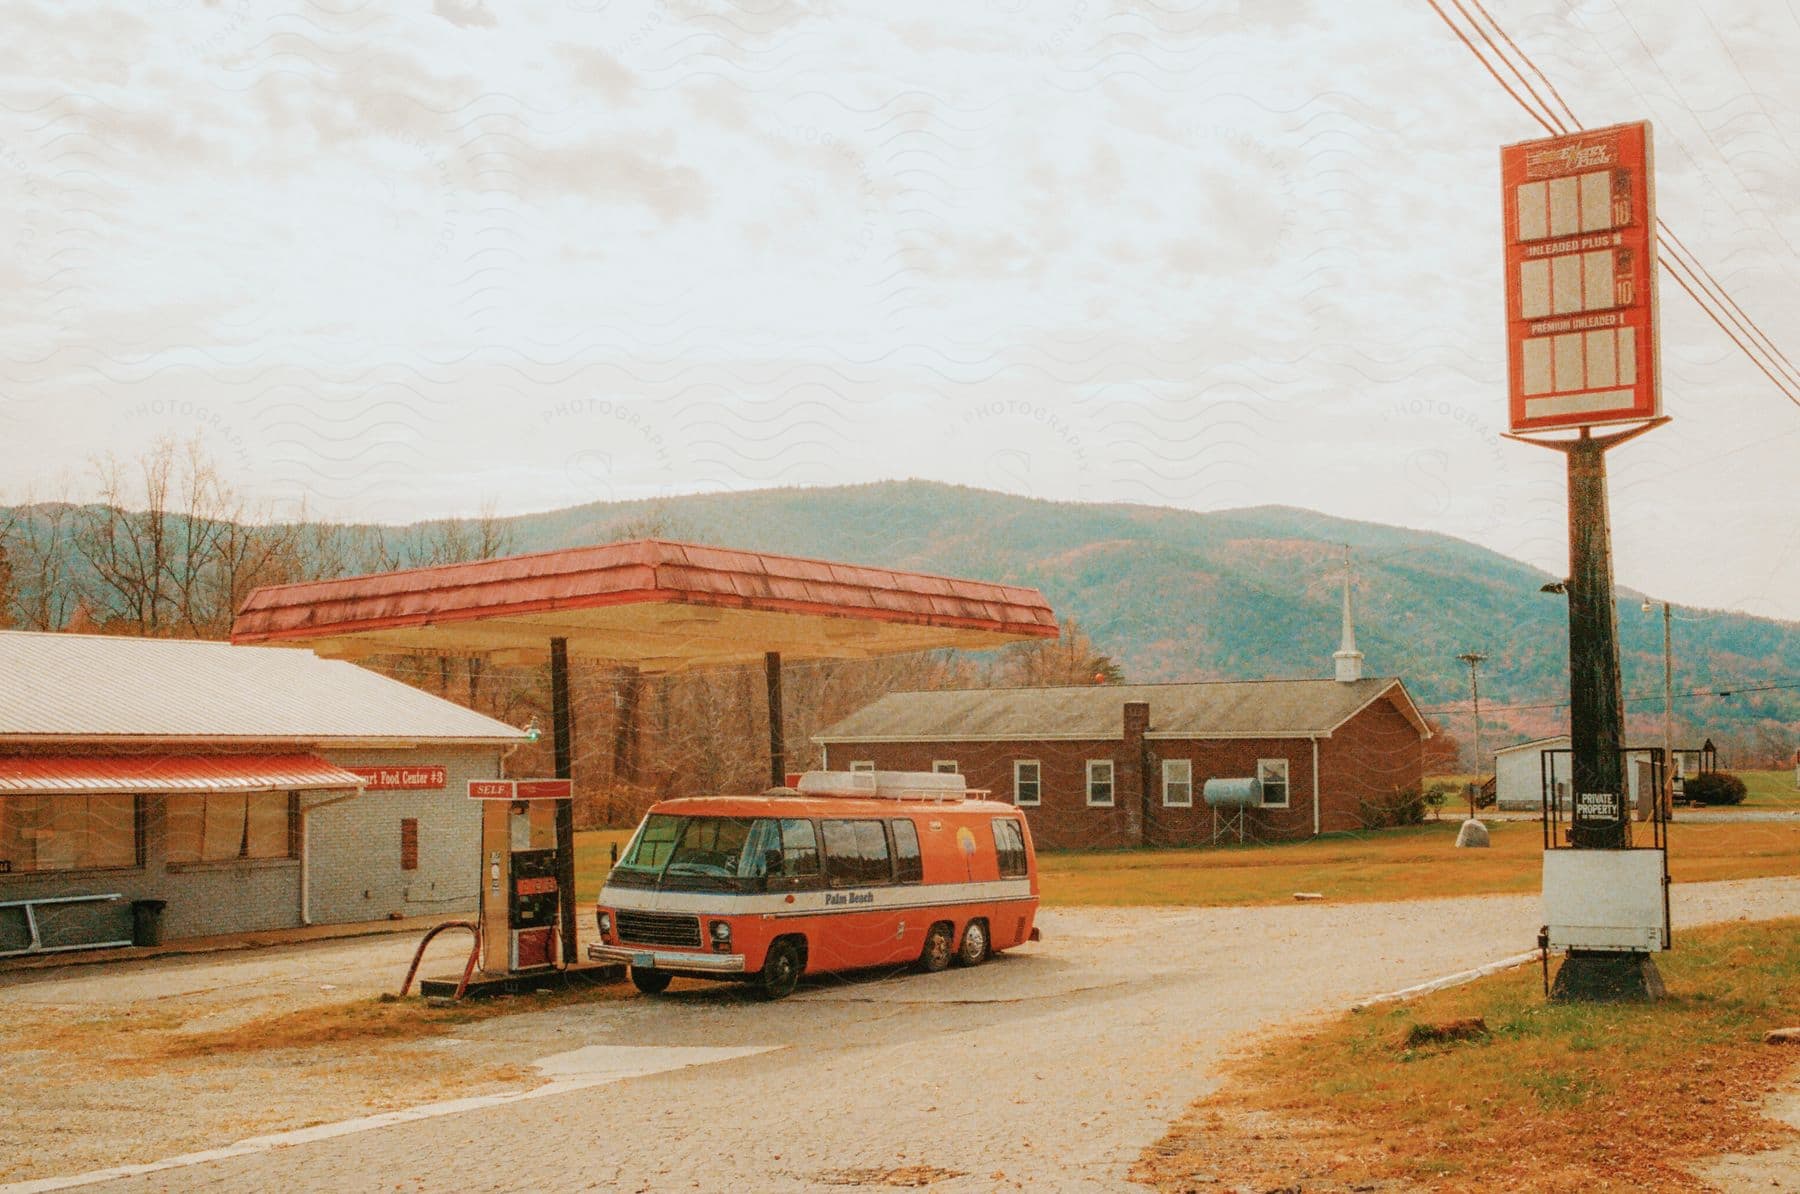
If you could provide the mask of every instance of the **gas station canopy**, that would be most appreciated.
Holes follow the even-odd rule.
[[[981,649],[1032,638],[1055,638],[1058,628],[1048,603],[1035,589],[748,551],[649,539],[258,589],[249,596],[233,623],[234,643],[309,646],[322,655],[354,658],[377,654],[485,654],[499,664],[543,661],[551,639],[566,639],[569,656],[630,664],[650,674],[763,661],[771,651],[787,658],[860,658],[941,648]]]

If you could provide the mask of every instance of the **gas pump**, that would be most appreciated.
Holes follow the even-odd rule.
[[[573,893],[560,892],[557,877],[556,800],[569,798],[570,780],[478,780],[469,782],[469,797],[483,802],[482,833],[483,878],[480,917],[483,970],[490,975],[555,968],[559,955],[558,925],[562,898],[573,899]]]

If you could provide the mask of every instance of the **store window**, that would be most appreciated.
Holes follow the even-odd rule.
[[[140,798],[132,795],[53,795],[25,794],[0,796],[0,873],[23,873],[135,867],[142,864]]]
[[[295,797],[288,793],[209,793],[197,795],[172,795],[166,798],[167,860],[172,863],[214,862],[248,859],[280,859],[294,856]]]

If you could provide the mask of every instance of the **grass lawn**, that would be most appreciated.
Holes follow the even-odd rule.
[[[1795,787],[1794,772],[1792,768],[1769,771],[1743,771],[1735,772],[1745,783],[1748,790],[1746,800],[1738,808],[1754,809],[1800,811],[1800,790]]]
[[[1291,902],[1295,892],[1317,892],[1333,901],[1373,901],[1538,891],[1541,883],[1542,828],[1535,822],[1490,822],[1491,848],[1484,850],[1455,850],[1456,821],[1449,820],[1420,826],[1276,845],[1149,851],[1048,852],[1040,856],[1042,897],[1046,906],[1112,905],[1176,905],[1209,906]],[[1800,874],[1800,824],[1682,824],[1670,826],[1670,868],[1676,883]]]
[[[1800,997],[1800,920],[1719,926],[1683,933],[1675,951],[1657,957],[1671,997],[1650,1005],[1548,1005],[1538,970],[1527,969],[1391,1007],[1341,1017],[1316,1030],[1265,1044],[1234,1063],[1225,1088],[1197,1104],[1140,1161],[1132,1176],[1166,1190],[1195,1188],[1193,1174],[1209,1174],[1218,1188],[1369,1189],[1396,1179],[1436,1189],[1578,1190],[1690,1190],[1698,1186],[1685,1163],[1728,1152],[1753,1151],[1787,1141],[1794,1133],[1760,1114],[1760,1102],[1794,1072],[1800,1052],[1761,1043],[1765,1030],[1794,1024]],[[1460,1042],[1407,1047],[1412,1028],[1479,1017],[1487,1030]]]
[[[1458,821],[1447,820],[1422,826],[1275,845],[1143,851],[1058,851],[1039,855],[1041,892],[1045,906],[1234,905],[1291,902],[1296,891],[1317,892],[1334,901],[1374,901],[1537,891],[1541,882],[1541,827],[1532,821],[1491,823],[1492,848],[1460,851],[1453,847]],[[1679,883],[1800,873],[1800,823],[1685,824],[1678,821],[1670,827],[1672,876]],[[588,831],[577,835],[577,888],[583,911],[590,909],[609,864],[609,845],[623,845],[630,831]]]

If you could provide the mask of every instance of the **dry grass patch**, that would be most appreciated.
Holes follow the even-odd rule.
[[[412,1042],[451,1034],[457,1028],[501,1017],[543,1011],[571,1005],[615,1001],[637,995],[627,983],[615,983],[545,993],[467,1001],[448,1007],[435,1007],[416,997],[401,1001],[378,997],[310,1006],[264,1015],[217,1028],[191,1028],[210,1008],[146,1011],[133,1009],[84,1014],[63,1008],[23,1006],[9,1009],[0,1042],[5,1048],[44,1051],[66,1063],[153,1064],[166,1060],[289,1050],[338,1050],[345,1046]]]
[[[1458,822],[1447,822],[1281,844],[1168,850],[1045,852],[1039,858],[1043,902],[1047,906],[1220,906],[1292,902],[1297,891],[1319,892],[1334,902],[1360,902],[1537,892],[1541,883],[1542,829],[1536,822],[1491,823],[1491,849],[1457,850],[1453,845]],[[1800,823],[1677,824],[1670,826],[1670,866],[1675,882],[1693,882],[1800,874]]]
[[[433,1007],[417,999],[386,1003],[375,997],[268,1012],[251,1000],[201,997],[154,1008],[11,1004],[0,1019],[0,1084],[10,1091],[8,1115],[0,1116],[0,1182],[45,1177],[172,1155],[272,1131],[287,1130],[451,1098],[523,1090],[546,1080],[527,1060],[535,1047],[480,1037],[451,1041],[458,1031],[496,1018],[636,996],[628,984]],[[59,1127],[56,1148],[45,1149],[36,1136],[46,1123]]]
[[[466,1001],[447,1007],[435,1007],[418,998],[399,1000],[376,997],[273,1014],[223,1028],[163,1035],[144,1055],[148,1057],[178,1058],[284,1049],[302,1049],[382,1042],[403,1042],[448,1035],[459,1027],[505,1016],[549,1010],[574,1004],[609,1002],[637,995],[634,988],[624,982],[544,993]]]
[[[1796,1068],[1794,1052],[1761,1043],[1766,1029],[1791,1020],[1800,998],[1800,920],[1710,928],[1682,935],[1676,951],[1659,958],[1671,998],[1653,1005],[1549,1005],[1535,971],[1513,973],[1382,1010],[1344,1017],[1308,1033],[1270,1043],[1232,1065],[1225,1088],[1197,1104],[1133,1169],[1134,1179],[1164,1190],[1295,1187],[1310,1191],[1383,1189],[1398,1184],[1437,1190],[1690,1190],[1699,1186],[1688,1166],[1709,1156],[1771,1148],[1795,1133],[1762,1115],[1762,1103]],[[1477,1020],[1486,1029],[1433,1034],[1429,1027]],[[1451,1039],[1408,1045],[1436,1034]]]

